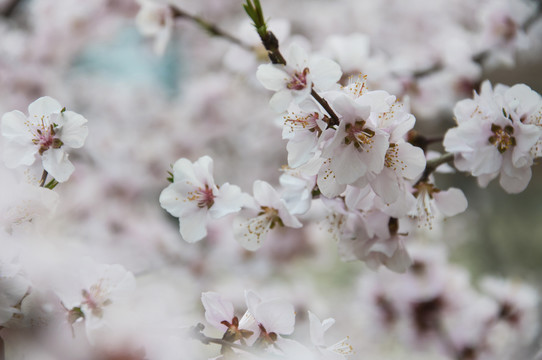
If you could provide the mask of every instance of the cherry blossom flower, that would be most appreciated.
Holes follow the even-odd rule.
[[[533,162],[533,154],[537,154],[536,145],[542,135],[542,128],[536,125],[522,122],[522,118],[517,116],[517,110],[528,109],[534,110],[534,117],[541,116],[535,112],[540,111],[540,100],[529,96],[524,100],[522,95],[526,93],[518,88],[510,89],[498,84],[494,92],[488,80],[482,84],[480,95],[476,93],[473,100],[468,99],[460,101],[454,108],[454,112],[458,126],[447,131],[443,144],[446,150],[455,154],[454,164],[460,171],[467,171],[477,178],[480,186],[485,187],[491,180],[500,175],[500,184],[508,193],[519,193],[525,189],[531,177],[531,166]],[[525,100],[527,106],[522,106]]]
[[[289,211],[285,202],[273,187],[266,182],[259,180],[254,182],[253,188],[254,198],[254,203],[240,212],[234,221],[234,235],[238,242],[245,248],[252,251],[258,249],[262,244],[268,232],[277,225],[298,228],[302,227],[301,222],[294,216]]]
[[[280,335],[289,335],[294,332],[295,318],[295,311],[293,305],[282,299],[270,299],[264,300],[257,294],[253,291],[246,291],[245,296],[248,310],[247,311],[258,325],[260,331],[256,341],[255,346],[261,345],[265,347],[273,344],[278,340]]]
[[[292,101],[299,103],[308,98],[314,85],[316,90],[329,90],[335,85],[341,76],[341,71],[339,65],[332,60],[320,57],[309,57],[303,48],[296,44],[292,44],[287,54],[286,59],[287,65],[273,64],[263,64],[258,67],[256,76],[265,88],[276,92],[270,100],[270,104],[273,109],[278,112],[284,112]]]
[[[218,218],[239,211],[244,203],[248,200],[248,195],[242,194],[239,187],[225,183],[220,188],[215,184],[213,176],[213,160],[205,155],[193,163],[184,158],[178,160],[174,165],[172,170],[173,182],[160,193],[160,205],[172,215],[179,218],[180,232],[184,240],[191,243],[201,240],[207,235],[206,225],[209,217]]]
[[[17,110],[6,113],[2,116],[1,132],[6,139],[4,151],[4,160],[8,168],[14,168],[22,165],[29,166],[35,162],[37,154],[41,157],[43,168],[59,182],[65,182],[74,171],[74,166],[68,159],[68,149],[82,147],[89,131],[86,126],[87,121],[83,116],[71,111],[67,111],[57,101],[50,97],[41,97],[28,106],[29,117]]]
[[[385,162],[385,155],[389,145],[389,134],[379,128],[371,117],[372,105],[380,106],[380,102],[390,96],[384,92],[376,92],[372,94],[362,96],[355,100],[345,95],[338,96],[333,102],[333,106],[337,111],[341,120],[340,124],[331,142],[325,148],[322,155],[327,161],[327,166],[323,166],[318,176],[318,184],[324,195],[333,197],[335,190],[330,193],[326,190],[331,187],[324,183],[330,181],[341,185],[352,184],[356,182],[356,186],[363,186],[367,183],[367,179],[363,178],[368,172],[379,173],[383,169]]]
[[[433,222],[443,216],[448,217],[454,216],[465,211],[468,205],[467,199],[461,190],[457,188],[450,188],[444,191],[440,190],[433,184],[429,182],[420,182],[414,186],[415,190],[414,194],[417,198],[416,211],[410,214],[417,218],[419,227],[433,228]]]
[[[66,310],[69,322],[73,323],[80,318],[84,319],[87,335],[92,342],[93,331],[104,327],[107,323],[109,309],[113,309],[120,304],[124,303],[136,288],[135,276],[122,266],[117,264],[110,265],[106,264],[98,264],[88,258],[84,258],[77,266],[77,268],[58,284],[55,291]]]
[[[223,338],[228,341],[234,342],[240,340],[242,342],[253,335],[257,327],[255,326],[251,329],[246,329],[242,327],[245,325],[240,325],[239,319],[234,314],[234,308],[232,303],[224,299],[220,294],[213,292],[203,292],[201,298],[202,303],[205,309],[205,317],[208,322],[216,328],[225,332]],[[241,321],[245,323],[248,321]]]

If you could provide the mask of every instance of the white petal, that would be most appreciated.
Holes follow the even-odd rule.
[[[269,103],[271,108],[278,113],[281,113],[287,110],[287,109],[290,104],[294,99],[291,91],[287,89],[283,89],[275,93],[271,98]]]
[[[220,188],[212,206],[209,210],[210,214],[213,218],[219,218],[232,213],[239,212],[243,206],[247,205],[250,199],[249,195],[242,193],[240,187],[233,185],[228,184],[230,183],[224,183]]]
[[[402,176],[406,178],[411,180],[416,178],[424,171],[426,164],[425,154],[422,149],[405,142],[397,144],[398,150],[398,159],[401,166],[397,168]]]
[[[43,166],[46,171],[54,178],[59,182],[64,182],[68,180],[68,179],[75,169],[73,165],[68,159],[68,154],[66,153],[61,149],[50,149],[44,152],[42,156]]]
[[[59,116],[62,121],[62,126],[61,131],[60,138],[64,144],[72,148],[78,148],[82,147],[88,134],[88,129],[86,125],[87,121],[83,116],[74,112],[70,111],[66,111]]]
[[[286,88],[286,84],[289,82],[290,76],[285,70],[283,65],[263,64],[258,67],[256,74],[257,78],[267,90],[278,91]]]
[[[2,117],[1,131],[3,136],[9,139],[14,138],[22,138],[21,140],[25,142],[31,143],[32,135],[28,126],[26,125],[27,121],[26,116],[21,112],[16,110],[4,114]]]
[[[180,232],[184,240],[190,243],[194,243],[204,238],[207,234],[207,213],[206,209],[198,209],[198,211],[185,216],[179,219],[180,227]]]
[[[468,205],[467,199],[464,194],[460,189],[455,188],[451,188],[446,191],[437,192],[432,195],[435,200],[435,204],[442,214],[448,217],[455,216],[455,215],[465,211]]]
[[[234,220],[234,235],[237,241],[246,249],[250,251],[254,251],[260,248],[270,229],[271,223],[270,217],[266,214],[264,214],[257,216],[252,212],[247,214],[242,211]]]
[[[226,331],[227,327],[223,324],[220,323],[223,321],[227,321],[231,323],[234,316],[234,309],[233,304],[229,301],[224,300],[220,294],[213,292],[203,292],[201,298],[202,303],[205,309],[205,317],[208,322],[212,325],[218,329],[222,331]]]
[[[316,88],[324,91],[329,89],[339,81],[342,75],[341,67],[335,62],[329,59],[325,58],[319,58],[317,59],[311,60],[309,67],[312,78]]]
[[[331,162],[330,167],[335,174],[337,182],[343,184],[351,184],[367,172],[367,165],[362,158],[359,152],[352,143],[351,145],[342,146],[335,152]]]
[[[508,169],[509,165],[505,165],[502,169],[499,182],[503,189],[509,193],[514,194],[522,192],[528,185],[532,175],[530,166],[526,166],[522,168],[516,168]]]
[[[3,158],[5,163],[8,168],[14,168],[18,166],[23,165],[29,166],[33,164],[35,160],[35,156],[38,152],[39,148],[33,144],[22,144],[15,142],[5,142],[4,147]]]
[[[28,109],[30,119],[35,117],[40,118],[44,115],[46,116],[55,113],[60,113],[62,107],[58,101],[48,96],[44,96],[36,100],[29,105]]]
[[[295,319],[295,311],[293,305],[283,300],[280,300],[272,300],[264,301],[258,305],[256,307],[254,315],[257,321],[263,325],[268,333],[274,332],[278,335],[279,334],[287,335],[292,333],[294,329]]]

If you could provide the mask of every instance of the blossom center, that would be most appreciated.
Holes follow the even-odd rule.
[[[83,300],[82,304],[86,305],[91,311],[94,316],[101,317],[103,314],[103,307],[108,305],[112,303],[110,299],[105,298],[106,292],[102,288],[101,283],[91,285],[89,292],[83,288],[82,292]]]
[[[192,201],[196,201],[199,208],[211,208],[214,203],[215,196],[212,189],[206,183],[205,188],[199,188],[194,191],[189,193],[188,200]]]
[[[497,147],[498,151],[502,154],[511,147],[516,146],[516,139],[512,136],[514,132],[514,128],[510,125],[505,126],[504,128],[496,124],[492,124],[491,129],[493,135],[488,138],[489,143]]]
[[[287,84],[287,88],[293,90],[303,90],[307,85],[307,73],[308,75],[310,69],[306,68],[301,72],[295,71],[291,77],[290,81]]]
[[[285,118],[285,125],[287,124],[290,128],[290,132],[294,132],[296,129],[301,130],[299,129],[308,130],[312,132],[319,130],[317,123],[318,115],[317,113],[312,113],[304,116],[293,114],[289,117]]]
[[[366,122],[362,120],[361,121],[357,121],[353,124],[347,124],[345,128],[346,134],[344,141],[346,145],[353,143],[356,148],[359,149],[363,148],[368,145],[369,147],[367,151],[371,148],[374,141],[373,138],[375,134],[373,130],[364,127]]]
[[[45,127],[42,122],[41,128],[37,128],[32,141],[34,144],[39,146],[39,154],[41,155],[50,148],[59,149],[63,144],[59,138],[55,138],[56,133],[54,129],[54,125],[52,123],[49,127]]]

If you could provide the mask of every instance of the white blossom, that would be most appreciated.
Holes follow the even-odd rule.
[[[4,150],[4,160],[8,168],[14,168],[22,165],[29,166],[33,164],[37,155],[41,158],[44,169],[59,182],[65,182],[74,171],[74,167],[68,158],[69,149],[82,147],[89,131],[86,126],[87,120],[82,116],[74,112],[65,110],[59,102],[50,97],[41,97],[28,106],[28,116],[17,110],[6,113],[2,116],[2,124],[1,128],[2,134],[6,139]]]

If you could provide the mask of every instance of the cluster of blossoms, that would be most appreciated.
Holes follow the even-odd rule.
[[[229,359],[234,353],[238,358],[247,359],[277,358],[286,359],[323,360],[338,360],[345,359],[353,353],[352,347],[344,339],[332,345],[326,345],[323,334],[335,323],[334,319],[329,318],[322,321],[312,312],[308,311],[311,344],[308,346],[289,338],[282,337],[281,335],[290,335],[294,332],[295,318],[295,313],[293,305],[281,299],[263,299],[253,291],[246,291],[245,296],[247,309],[240,320],[235,314],[233,304],[215,292],[204,292],[201,298],[205,311],[205,317],[208,323],[223,333],[222,339],[228,341],[222,345],[221,354],[217,359]]]
[[[2,78],[0,150],[7,168],[0,167],[0,310],[0,359],[78,360],[279,359],[303,360],[388,359],[521,359],[530,357],[537,333],[537,292],[522,283],[486,277],[475,291],[465,270],[449,266],[440,251],[418,249],[420,233],[435,237],[441,219],[466,210],[466,199],[460,189],[439,190],[431,173],[442,170],[452,154],[432,155],[412,132],[415,121],[452,108],[458,96],[472,91],[489,59],[512,64],[515,51],[528,43],[527,27],[535,9],[527,0],[486,0],[482,2],[430,0],[364,2],[348,0],[325,2],[277,0],[268,4],[279,12],[292,5],[287,18],[268,23],[282,44],[292,44],[284,61],[261,45],[251,23],[242,23],[239,41],[191,12],[230,26],[238,21],[239,4],[220,0],[88,0],[84,4],[66,0],[0,1],[0,71]],[[446,135],[459,170],[471,172],[484,185],[498,175],[509,193],[523,190],[541,150],[540,96],[522,84],[509,88],[484,84],[479,95],[456,105],[457,127]],[[359,259],[377,272],[351,272],[337,262],[330,238],[336,239],[343,260]],[[92,134],[87,138],[87,120],[44,94],[51,94],[83,109],[92,123]],[[134,40],[134,24],[145,37],[154,37],[155,58]],[[178,38],[172,30],[192,20],[220,39],[209,41],[189,24]],[[278,146],[281,134],[270,120],[269,108],[279,112],[288,160]],[[270,179],[284,162],[279,187],[258,179]],[[170,185],[164,189],[163,169],[178,156],[170,171]],[[392,355],[380,349],[392,343],[404,346]],[[326,341],[333,333],[353,335],[348,340]],[[334,315],[322,321],[309,309]],[[215,181],[214,168],[232,183]],[[256,66],[270,54],[275,64]],[[204,318],[211,325],[203,334],[203,325],[193,326]],[[409,357],[409,349],[421,350],[424,355]],[[163,210],[179,219],[175,227]],[[352,284],[361,276],[360,295]],[[11,109],[28,106],[28,115]],[[276,92],[267,107],[269,95],[263,88]],[[323,46],[309,51],[309,42]],[[234,237],[241,246],[231,246]]]
[[[492,277],[484,277],[480,282],[480,292],[472,286],[468,273],[464,269],[448,264],[446,252],[442,247],[417,247],[412,250],[413,265],[406,274],[398,275],[385,270],[367,274],[361,278],[359,290],[363,311],[370,316],[369,322],[372,336],[377,337],[385,333],[409,348],[416,349],[433,350],[455,359],[510,359],[523,358],[522,352],[536,337],[539,326],[537,322],[539,298],[535,289],[524,283]]]
[[[488,80],[481,85],[480,93],[474,95],[474,99],[468,99],[458,102],[454,109],[455,118],[458,126],[447,131],[443,144],[446,150],[455,155],[454,163],[458,170],[469,172],[476,177],[480,186],[486,187],[490,181],[498,177],[501,186],[509,193],[518,193],[524,191],[531,178],[531,168],[536,158],[542,157],[542,97],[523,83],[509,87],[498,83],[494,90]]]
[[[312,200],[319,197],[329,210],[330,230],[338,242],[343,258],[364,260],[373,268],[383,265],[402,273],[411,264],[405,242],[411,227],[416,224],[431,227],[434,219],[441,216],[452,216],[465,210],[468,204],[460,189],[439,190],[428,175],[421,176],[427,164],[424,151],[408,142],[408,133],[413,129],[415,119],[396,98],[383,90],[373,91],[367,89],[366,79],[361,77],[342,88],[338,83],[342,74],[339,66],[331,60],[317,57],[310,58],[301,47],[293,45],[288,53],[286,65],[276,64],[259,65],[257,77],[267,89],[276,91],[270,102],[274,109],[284,113],[283,139],[287,140],[288,163],[280,180],[283,189],[280,194],[268,183],[259,180],[254,182],[253,197],[241,193],[240,189],[227,183],[220,188],[214,184],[211,159],[205,156],[194,163],[182,158],[173,167],[172,184],[161,193],[161,205],[179,219],[181,232],[186,241],[193,242],[204,237],[208,214],[215,218],[239,211],[233,225],[236,239],[248,250],[256,250],[261,246],[268,231],[277,225],[295,228],[303,226],[297,217],[310,211]],[[329,102],[330,114],[310,94],[316,90],[321,92]]]

